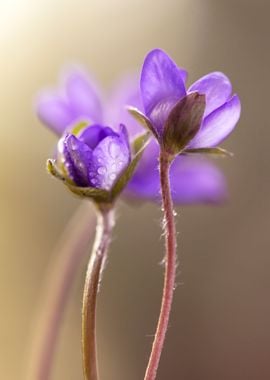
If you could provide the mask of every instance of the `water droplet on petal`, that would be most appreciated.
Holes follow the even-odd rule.
[[[111,142],[109,146],[109,153],[112,158],[117,158],[119,156],[120,152],[120,147],[118,145],[113,142]]]
[[[124,163],[123,161],[119,161],[118,164],[119,167],[122,167]]]
[[[115,180],[116,178],[116,174],[115,173],[111,173],[109,177],[110,177],[111,180]]]
[[[97,170],[98,174],[102,175],[106,173],[106,168],[103,166],[99,167]]]
[[[92,185],[96,185],[97,184],[97,180],[94,178],[92,178],[91,181]]]

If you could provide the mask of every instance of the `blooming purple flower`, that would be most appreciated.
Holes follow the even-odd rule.
[[[206,75],[195,82],[188,89],[186,86],[187,72],[177,66],[167,54],[161,50],[155,49],[146,56],[142,69],[140,85],[141,85],[141,94],[144,111],[144,115],[141,115],[161,144],[169,133],[173,144],[173,137],[184,140],[184,146],[181,146],[181,151],[185,148],[192,149],[211,148],[217,146],[231,133],[239,119],[240,115],[241,107],[239,98],[236,94],[232,96],[232,87],[230,81],[223,73],[215,72]]]
[[[127,126],[131,139],[144,131],[139,123],[135,121],[125,109],[125,105],[132,105],[142,110],[143,106],[137,81],[130,77],[121,80],[107,101],[103,101],[105,107],[101,107],[101,98],[96,87],[83,70],[76,68],[65,74],[58,90],[47,90],[42,92],[37,99],[36,106],[38,115],[41,121],[51,129],[59,136],[64,136],[61,140],[62,148],[64,140],[66,147],[74,141],[81,147],[81,143],[89,144],[90,140],[95,142],[91,142],[90,147],[92,151],[98,148],[99,144],[105,144],[102,136],[96,138],[96,132],[99,128],[109,130],[101,125],[110,125],[113,131],[121,139],[121,145],[124,140],[118,127],[120,121]],[[226,195],[226,183],[223,175],[213,164],[204,160],[189,157],[179,156],[173,163],[171,171],[171,184],[174,201],[178,204],[209,202],[220,202]],[[155,140],[152,140],[146,149],[133,176],[129,182],[125,192],[127,197],[155,200],[159,199],[158,152],[158,146]],[[77,162],[77,156],[73,154],[70,168],[67,172],[73,182],[83,185],[85,184],[107,189],[111,183],[105,179],[101,181],[99,175],[97,184],[90,182],[90,176],[85,175],[86,171],[79,170],[72,174],[71,170],[74,166],[73,162]],[[74,138],[70,136],[73,127],[84,121],[88,126],[87,130],[92,136],[86,142],[81,139],[83,132]],[[92,154],[83,159],[83,168],[89,167],[89,159]],[[130,149],[126,155],[130,161]],[[122,161],[127,165],[127,159]],[[112,174],[110,168],[107,173]],[[108,160],[105,167],[109,165]],[[89,132],[93,127],[93,132]]]
[[[117,133],[110,128],[97,125],[83,127],[76,136],[68,133],[61,138],[58,143],[57,156],[57,166],[67,180],[76,185],[82,187],[88,187],[110,191],[116,181],[128,166],[131,160],[131,153],[126,128],[122,125],[119,133]]]

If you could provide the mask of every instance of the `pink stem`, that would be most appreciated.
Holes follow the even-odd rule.
[[[83,360],[84,378],[87,380],[97,380],[98,378],[97,351],[96,346],[96,311],[97,295],[102,274],[107,255],[108,250],[111,240],[111,235],[114,224],[114,211],[111,209],[99,210],[95,242],[89,262],[86,275],[83,298],[82,317],[82,344]]]
[[[155,379],[165,339],[166,332],[168,327],[169,318],[173,299],[173,295],[175,284],[176,262],[176,237],[173,204],[171,196],[169,175],[170,165],[170,159],[164,152],[160,152],[160,175],[162,198],[162,205],[164,212],[164,222],[166,251],[166,263],[164,284],[161,308],[157,327],[151,353],[145,375],[144,380],[153,380]]]
[[[38,336],[34,336],[34,341],[32,346],[31,363],[30,372],[26,379],[37,380],[48,380],[51,375],[54,355],[56,348],[64,314],[75,277],[86,255],[88,246],[94,230],[95,216],[93,210],[87,205],[83,204],[75,214],[68,225],[61,238],[57,248],[52,256],[58,255],[58,262],[53,261],[53,269],[48,276],[43,296],[39,297],[42,301],[41,309],[39,313],[38,324],[35,330]]]

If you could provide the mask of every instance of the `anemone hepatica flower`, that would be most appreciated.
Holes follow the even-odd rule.
[[[76,136],[72,134],[66,134],[59,140],[58,147],[58,152],[57,163],[60,169],[70,182],[82,187],[91,187],[106,190],[110,190],[118,177],[125,170],[129,164],[131,159],[131,154],[126,129],[123,125],[119,134],[115,132],[109,127],[103,127],[99,125],[87,126]]]
[[[206,148],[211,152],[218,152],[218,150],[210,150],[219,144],[231,133],[239,119],[241,107],[239,97],[232,94],[232,87],[228,78],[222,72],[214,72],[206,75],[195,82],[190,87],[186,89],[187,72],[177,66],[169,56],[161,50],[155,49],[146,56],[141,73],[141,95],[144,113],[137,112],[135,108],[131,110],[152,132],[163,148],[173,155],[186,151],[193,152],[197,151],[204,152]]]
[[[143,151],[146,135],[143,135],[136,139],[132,146],[130,145],[126,128],[124,125],[120,125],[120,131],[117,133],[109,127],[79,123],[59,140],[57,147],[56,159],[52,160],[48,160],[48,169],[51,174],[65,182],[65,183],[71,191],[78,195],[91,198],[98,203],[113,203],[115,199],[124,188],[132,175],[141,157]]]
[[[113,129],[103,122],[103,117],[99,99],[88,80],[82,72],[74,71],[67,76],[63,90],[62,88],[59,93],[48,92],[41,94],[37,104],[39,117],[53,130],[60,136],[54,158],[47,161],[47,168],[52,175],[63,181],[72,192],[84,198],[90,198],[96,206],[97,218],[96,236],[87,270],[83,294],[82,317],[82,341],[83,367],[85,379],[98,380],[95,321],[96,317],[96,302],[101,276],[109,249],[113,228],[115,224],[114,215],[115,201],[126,186],[132,175],[141,157],[150,133],[143,133],[136,137],[130,142],[126,128],[123,124],[115,123]],[[44,350],[49,353],[45,357],[45,361],[41,360],[37,367],[38,377],[48,377],[51,366],[52,352],[55,345],[58,326],[52,326],[52,337],[44,342]],[[66,296],[66,277],[59,281],[60,288],[55,291],[61,295],[56,301],[56,311],[52,319],[57,321],[64,307]],[[76,258],[72,253],[71,262],[71,268],[68,264],[68,273],[64,272],[64,277],[69,276],[73,269]],[[77,256],[81,248],[78,246],[70,249]],[[49,322],[51,325],[51,316]]]
[[[207,75],[197,81],[187,89],[186,84],[187,73],[176,65],[166,53],[161,50],[157,49],[152,51],[146,56],[141,73],[141,96],[144,112],[134,108],[130,108],[130,112],[147,128],[151,131],[159,145],[159,173],[162,203],[162,209],[164,214],[165,258],[165,269],[164,282],[160,312],[151,352],[145,374],[144,380],[155,380],[168,326],[175,286],[176,270],[176,233],[173,194],[171,187],[173,180],[171,166],[178,155],[197,153],[225,153],[218,146],[229,134],[234,128],[240,116],[240,102],[237,95],[231,95],[232,89],[230,82],[224,74],[216,72]],[[194,190],[192,184],[182,178],[183,182],[179,185],[190,191]],[[197,177],[201,178],[199,172],[195,171]]]
[[[42,91],[38,97],[36,103],[37,113],[41,121],[60,137],[68,133],[79,123],[86,123],[89,128],[105,125],[110,125],[116,134],[119,134],[119,122],[127,126],[129,137],[133,140],[137,135],[142,133],[143,129],[139,123],[125,110],[125,105],[131,105],[142,111],[143,105],[137,80],[132,76],[124,78],[118,82],[111,94],[106,100],[102,102],[101,92],[83,69],[77,67],[64,73],[58,89],[50,89]],[[213,164],[205,160],[183,156],[179,156],[174,161],[171,168],[171,185],[174,202],[178,204],[199,203],[203,202],[214,203],[223,200],[226,195],[226,183],[223,175]],[[160,200],[160,189],[158,169],[158,146],[153,139],[146,148],[135,172],[126,186],[125,194],[127,197],[151,200]]]

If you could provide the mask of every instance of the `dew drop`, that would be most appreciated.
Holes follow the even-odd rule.
[[[94,178],[92,178],[91,181],[92,184],[95,185],[97,184],[97,180]]]
[[[102,175],[106,173],[106,168],[103,166],[99,167],[97,170],[98,174]]]
[[[115,180],[116,178],[116,174],[115,173],[111,173],[109,177],[110,177],[111,180]]]
[[[118,164],[114,163],[111,165],[111,168],[114,172],[117,168],[117,165]]]
[[[120,149],[118,145],[112,142],[111,142],[109,146],[109,153],[112,158],[116,158],[118,157],[120,153]]]
[[[118,164],[119,167],[121,167],[125,164],[124,163],[123,161],[119,161]]]

